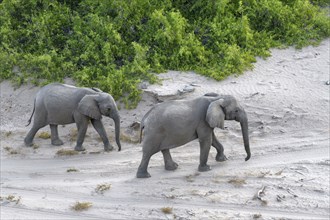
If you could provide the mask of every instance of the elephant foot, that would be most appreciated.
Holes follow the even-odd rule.
[[[208,165],[199,165],[198,170],[198,171],[203,172],[211,170],[211,167]]]
[[[228,160],[227,159],[227,157],[223,154],[221,154],[217,153],[216,157],[216,161],[221,162]]]
[[[113,150],[115,148],[113,146],[109,144],[110,145],[105,145],[104,147],[104,151],[108,152]]]
[[[139,172],[139,170],[136,175],[137,178],[148,178],[152,176],[146,171],[144,172]]]
[[[170,163],[166,163],[165,166],[165,170],[172,171],[177,169],[178,165],[178,164],[173,161]]]
[[[33,145],[33,141],[29,141],[25,139],[24,138],[24,143],[26,147],[32,147]]]
[[[84,149],[81,145],[80,147],[78,146],[77,146],[73,149],[76,151],[85,151],[85,147]]]
[[[54,139],[56,140],[52,140],[51,143],[52,145],[56,146],[60,146],[64,144],[64,142],[63,141],[59,139]]]

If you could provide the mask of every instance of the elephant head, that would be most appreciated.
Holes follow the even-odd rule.
[[[248,126],[248,120],[247,115],[243,107],[238,104],[235,98],[229,95],[224,96],[220,96],[216,94],[206,94],[206,96],[216,96],[220,98],[211,102],[208,108],[206,116],[206,120],[212,128],[218,127],[224,129],[224,120],[234,120],[240,122],[245,150],[247,154],[245,161],[249,160],[251,156],[249,143]]]
[[[115,124],[115,137],[119,152],[121,150],[120,137],[120,118],[116,104],[112,96],[106,93],[102,92],[101,93],[90,95],[85,95],[81,100],[79,103],[78,108],[79,112],[80,112],[85,115],[94,119],[100,120],[103,116],[101,115],[109,117],[113,119]]]

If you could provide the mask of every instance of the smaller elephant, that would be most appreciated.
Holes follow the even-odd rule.
[[[209,151],[211,145],[217,149],[216,161],[227,161],[222,144],[218,141],[214,133],[214,128],[218,127],[224,129],[224,120],[235,120],[240,122],[241,126],[245,150],[247,154],[246,161],[249,160],[251,155],[250,150],[248,132],[248,120],[247,115],[243,108],[238,103],[235,98],[229,95],[219,95],[215,93],[208,93],[201,97],[190,100],[177,100],[165,102],[158,104],[149,110],[143,118],[141,122],[141,139],[143,131],[142,149],[143,155],[136,176],[139,178],[147,178],[151,176],[147,171],[148,166],[151,156],[160,151],[162,152],[166,170],[175,170],[179,165],[173,161],[170,153],[170,149],[183,145],[195,139],[199,139],[200,147],[200,163],[198,169],[200,171],[209,171],[211,166],[207,165]]]
[[[34,115],[33,125],[24,140],[26,146],[32,146],[34,137],[38,130],[46,125],[50,125],[51,135],[51,141],[52,145],[58,146],[63,144],[58,135],[58,125],[63,125],[72,123],[76,123],[78,132],[76,145],[74,149],[77,151],[82,151],[86,150],[82,147],[89,122],[91,123],[100,136],[104,144],[104,150],[109,151],[113,149],[113,147],[109,142],[107,135],[102,122],[102,115],[112,118],[115,124],[115,137],[119,152],[121,150],[120,137],[120,118],[116,104],[112,96],[98,89],[92,88],[81,88],[69,85],[56,83],[52,83],[41,88],[36,95],[34,102],[34,108],[27,127],[31,122],[33,115]]]

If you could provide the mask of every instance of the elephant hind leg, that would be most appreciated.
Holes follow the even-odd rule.
[[[150,159],[152,155],[147,153],[143,153],[142,159],[140,164],[138,168],[138,170],[136,176],[138,178],[148,178],[152,176],[148,173],[148,171],[147,170]]]
[[[151,175],[147,172],[148,166],[151,156],[158,152],[158,148],[153,148],[150,150],[144,150],[147,148],[143,146],[143,153],[141,162],[138,168],[138,170],[136,176],[138,178],[149,178]]]
[[[161,151],[163,155],[165,165],[165,169],[168,170],[176,170],[178,166],[178,164],[174,162],[171,156],[170,151],[169,149],[166,149]]]
[[[39,129],[45,126],[46,125],[42,126],[37,126],[33,125],[33,126],[26,136],[24,140],[25,145],[29,147],[33,146],[33,140],[35,136]]]
[[[50,124],[51,134],[51,144],[55,146],[58,146],[63,145],[63,141],[59,138],[58,131],[58,125]]]

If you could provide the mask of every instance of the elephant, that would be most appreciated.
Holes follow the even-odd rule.
[[[233,120],[240,122],[245,150],[247,154],[245,161],[249,160],[251,156],[250,149],[248,131],[248,120],[246,112],[233,96],[229,95],[221,95],[214,93],[208,93],[203,96],[189,100],[174,100],[160,103],[151,108],[144,116],[141,121],[140,134],[140,143],[142,141],[142,159],[137,171],[136,178],[148,178],[150,175],[147,170],[151,156],[160,151],[162,152],[166,170],[175,170],[179,165],[173,161],[170,153],[170,149],[183,145],[198,138],[200,145],[200,159],[198,169],[201,172],[211,170],[210,166],[207,164],[209,152],[211,145],[217,150],[216,161],[224,161],[228,159],[225,157],[223,145],[217,139],[214,133],[214,128],[218,127],[224,130],[224,120]]]
[[[63,125],[73,123],[75,122],[78,130],[77,141],[74,149],[77,151],[84,151],[83,144],[88,125],[90,121],[93,126],[100,136],[103,142],[105,151],[109,151],[113,149],[113,147],[109,142],[105,129],[101,120],[102,116],[107,116],[113,119],[115,124],[115,137],[119,152],[121,150],[120,135],[120,116],[115,102],[112,96],[95,88],[82,88],[64,84],[56,83],[52,83],[43,87],[38,91],[34,100],[34,106],[32,114],[28,122],[28,126],[31,122],[33,115],[34,115],[33,125],[24,140],[26,146],[32,146],[34,137],[38,130],[46,125],[50,125],[51,135],[51,144],[57,146],[63,145],[63,141],[59,138],[58,131],[58,125]]]

